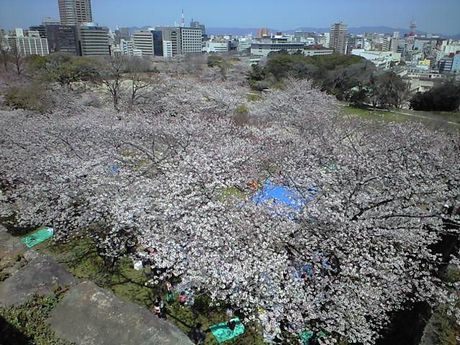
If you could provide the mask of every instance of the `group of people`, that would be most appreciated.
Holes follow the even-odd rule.
[[[166,319],[166,308],[164,298],[166,301],[166,303],[172,303],[175,299],[182,306],[188,305],[189,301],[189,296],[186,291],[182,290],[177,296],[174,292],[174,288],[170,282],[166,282],[165,287],[166,293],[165,298],[157,297],[154,302],[151,310],[153,314],[161,318]],[[204,344],[206,336],[206,332],[209,332],[209,330],[202,330],[202,324],[198,322],[191,329],[188,335],[192,341],[196,344]],[[226,311],[226,315],[228,320],[227,325],[230,330],[234,331],[237,325],[233,318],[234,314],[232,309],[228,308]]]

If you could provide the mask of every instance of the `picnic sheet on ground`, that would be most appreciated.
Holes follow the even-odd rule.
[[[299,335],[302,343],[302,345],[308,345],[310,344],[310,340],[314,337],[314,332],[310,331],[311,330],[306,330]],[[316,337],[319,338],[323,338],[327,335],[322,331],[318,333]]]
[[[302,345],[308,345],[310,344],[310,340],[313,336],[315,334],[311,331],[305,331],[301,333],[300,336],[302,343]]]
[[[223,342],[234,338],[241,335],[245,332],[245,328],[243,324],[241,322],[239,318],[235,318],[230,321],[234,321],[236,324],[235,328],[233,331],[229,329],[228,324],[227,322],[224,322],[211,326],[210,329],[212,333],[216,339],[218,343],[222,343]]]
[[[26,236],[22,237],[21,241],[29,248],[31,248],[38,244],[39,244],[45,241],[53,236],[54,232],[55,231],[51,228],[46,227],[48,228],[42,228],[37,230],[31,234],[30,234]]]
[[[264,184],[263,189],[254,195],[253,200],[254,204],[261,204],[266,203],[271,201],[279,203],[295,211],[300,211],[306,205],[306,201],[300,194],[293,190],[285,186],[280,186],[273,184],[268,179]]]

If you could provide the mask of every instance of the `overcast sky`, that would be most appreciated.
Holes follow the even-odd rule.
[[[143,26],[172,25],[180,20],[181,10],[184,9],[187,24],[193,18],[203,23],[208,27],[227,27],[250,28],[267,27],[283,30],[301,27],[327,27],[333,22],[342,21],[351,26],[388,26],[398,28],[406,28],[412,19],[416,20],[419,30],[434,33],[460,34],[460,0],[293,0],[161,0],[92,0],[94,22],[113,28],[117,26]],[[59,18],[57,0],[0,0],[0,27],[9,29],[17,27],[25,27],[41,23],[42,18],[47,16]]]

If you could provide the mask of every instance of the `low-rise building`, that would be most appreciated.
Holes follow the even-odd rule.
[[[252,38],[239,38],[238,41],[237,51],[241,53],[241,52],[250,51],[252,43]]]
[[[272,42],[253,42],[251,45],[251,55],[255,56],[266,57],[271,53],[281,51],[286,51],[290,53],[294,53],[298,51],[304,51],[305,43],[291,42],[276,43]]]
[[[304,50],[301,52],[306,56],[319,56],[330,55],[334,53],[334,50],[329,48],[324,48],[320,46],[306,46]]]
[[[460,52],[457,52],[453,58],[451,71],[455,73],[460,73]]]
[[[371,62],[375,64],[377,68],[386,69],[390,68],[393,63],[399,63],[401,59],[401,53],[397,53],[392,51],[368,51],[364,49],[352,49],[352,55],[360,56]]]
[[[207,53],[226,53],[229,51],[230,43],[229,41],[207,41],[204,46],[203,51]]]
[[[306,56],[315,56],[330,55],[334,53],[334,50],[331,48],[325,48],[320,45],[307,45],[306,43],[296,42],[285,42],[281,43],[269,42],[257,42],[251,44],[251,55],[258,57],[267,57],[271,52],[285,51],[289,53],[301,53]]]
[[[112,50],[113,55],[118,55],[135,56],[142,57],[143,55],[141,50],[134,47],[134,43],[133,40],[127,39],[129,40],[121,39],[119,44],[114,46]]]
[[[454,58],[452,54],[450,56],[446,56],[440,60],[438,64],[439,68],[439,71],[442,73],[448,73],[452,71],[453,62]]]

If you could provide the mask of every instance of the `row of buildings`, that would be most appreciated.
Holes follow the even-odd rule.
[[[91,0],[58,0],[60,21],[45,19],[41,25],[32,26],[28,30],[16,29],[8,32],[0,31],[1,44],[9,49],[16,49],[22,56],[37,55],[43,56],[55,52],[61,52],[74,55],[89,56],[106,56],[114,54],[121,54],[141,56],[157,56],[170,57],[187,54],[200,54],[203,49],[202,41],[205,36],[205,27],[198,22],[192,21],[190,28],[184,25],[172,27],[159,27],[151,29],[140,30],[131,35],[128,30],[121,34],[121,39],[114,34],[106,27],[97,25],[93,21],[91,5]]]
[[[135,31],[132,35],[127,35],[114,43],[113,53],[116,54],[150,57],[156,56],[168,58],[179,55],[192,54],[201,54],[203,37],[204,33],[202,28],[190,27],[158,27],[154,28]]]
[[[208,36],[204,25],[192,19],[190,26],[185,26],[184,16],[179,26],[146,28],[134,31],[127,28],[116,29],[113,33],[109,28],[93,23],[91,0],[58,0],[60,20],[45,19],[41,25],[33,26],[26,30],[18,29],[7,32],[0,31],[0,39],[4,47],[15,48],[23,55],[45,55],[55,52],[62,52],[75,55],[91,56],[119,54],[135,56],[170,58],[176,56],[190,54],[235,52],[252,56],[251,62],[257,62],[265,58],[272,52],[284,51],[312,56],[328,55],[334,53],[360,56],[372,62],[380,69],[390,69],[398,67],[398,72],[410,75],[432,75],[436,73],[447,75],[460,73],[460,41],[447,40],[437,36],[417,35],[415,23],[411,23],[409,34],[401,35],[397,32],[387,34],[367,33],[352,35],[348,33],[347,25],[341,22],[332,24],[328,32],[317,33],[297,31],[291,34],[271,33],[267,28],[260,29],[256,36]]]

